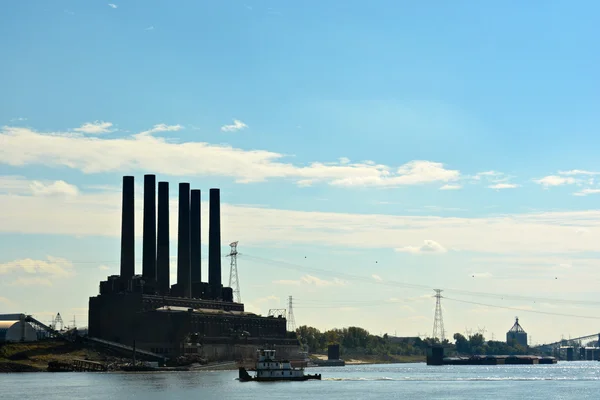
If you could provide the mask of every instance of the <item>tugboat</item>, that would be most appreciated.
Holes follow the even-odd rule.
[[[243,382],[252,381],[305,381],[311,379],[321,380],[321,374],[309,375],[304,375],[304,368],[292,368],[290,361],[279,361],[275,360],[275,350],[258,350],[258,359],[256,363],[256,376],[250,376],[244,367],[239,367],[239,381]]]

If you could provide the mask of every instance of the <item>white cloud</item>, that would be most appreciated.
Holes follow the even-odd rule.
[[[174,143],[152,134],[183,129],[181,125],[158,124],[151,129],[128,137],[116,138],[88,137],[66,133],[43,133],[20,127],[4,127],[0,129],[0,162],[11,166],[42,165],[53,167],[67,167],[89,173],[112,172],[116,171],[157,170],[166,175],[177,176],[222,176],[233,177],[239,183],[258,182],[276,178],[290,179],[302,185],[314,184],[321,182],[343,187],[364,186],[392,187],[396,186],[455,181],[460,178],[460,171],[446,169],[441,163],[421,160],[411,161],[396,168],[370,162],[354,163],[338,162],[328,163],[316,162],[306,165],[296,165],[282,161],[285,155],[262,150],[244,150],[224,145],[215,145],[203,142]]]
[[[501,189],[509,189],[516,188],[520,185],[515,184],[505,183],[498,183],[496,184],[495,184],[488,186],[488,188],[500,190]]]
[[[600,193],[600,189],[595,189],[587,188],[577,192],[573,193],[573,195],[578,196],[585,196],[591,194],[595,194]]]
[[[20,122],[27,121],[27,118],[25,117],[18,117],[10,119],[10,122]]]
[[[380,282],[384,280],[380,277],[380,276],[376,274],[372,274],[372,278],[377,281]]]
[[[457,190],[462,188],[462,185],[454,184],[447,184],[440,187],[440,190]]]
[[[221,127],[221,131],[226,132],[232,132],[244,129],[249,127],[245,124],[245,123],[239,120],[235,119],[232,125],[225,125]]]
[[[113,132],[110,128],[114,125],[110,122],[97,121],[93,122],[89,122],[84,124],[80,127],[74,129],[74,131],[88,134],[99,134]]]
[[[32,193],[37,196],[45,196],[60,195],[75,196],[80,192],[76,186],[66,183],[65,181],[59,180],[54,182],[45,184],[45,183],[38,181],[33,181],[30,186]]]
[[[111,269],[107,266],[105,265],[101,265],[97,268],[104,271]]]
[[[287,285],[306,285],[323,287],[326,286],[344,286],[348,283],[344,281],[337,278],[330,280],[324,280],[314,276],[308,274],[303,276],[298,280],[279,280],[273,281],[274,284]]]
[[[118,8],[118,6],[114,4],[110,3],[109,2],[108,6],[114,9]]]
[[[543,185],[547,187],[552,186],[558,186],[566,184],[573,184],[577,182],[574,178],[570,177],[566,177],[554,175],[550,175],[540,179],[533,181],[539,184]]]
[[[404,252],[416,254],[427,253],[446,253],[448,250],[438,243],[432,240],[424,240],[424,244],[421,246],[407,246],[395,249],[396,252]]]
[[[0,193],[9,194],[30,194],[36,196],[45,196],[62,195],[73,196],[78,194],[79,192],[78,188],[61,180],[57,181],[29,181],[22,177],[18,176],[0,176]]]
[[[371,173],[358,175],[346,174],[345,171],[349,168],[344,166],[331,167],[330,172],[333,173],[337,171],[341,174],[348,175],[347,177],[334,179],[330,184],[338,186],[392,186],[411,185],[444,181],[453,181],[459,179],[460,173],[456,170],[451,170],[445,169],[441,163],[420,160],[416,160],[407,163],[399,167],[395,172],[391,171],[389,167],[381,165],[359,164],[352,164],[349,166],[357,168],[357,172],[362,169]],[[314,163],[313,166],[327,168],[322,164],[318,163]]]

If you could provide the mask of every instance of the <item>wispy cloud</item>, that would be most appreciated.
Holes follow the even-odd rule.
[[[586,196],[590,194],[595,194],[600,193],[600,189],[597,189],[587,188],[577,192],[573,193],[574,196]]]
[[[488,188],[497,190],[517,188],[520,185],[509,182],[513,177],[502,172],[491,170],[492,171],[479,172],[474,176],[470,177],[472,183],[482,183],[484,182],[488,184]]]
[[[245,123],[239,120],[235,119],[233,123],[229,125],[225,125],[221,127],[221,131],[226,132],[232,132],[244,129],[249,127],[245,124]]]
[[[114,9],[118,8],[118,6],[116,4],[110,3],[109,2],[108,6]]]
[[[47,278],[33,277],[20,277],[22,278],[18,278],[10,283],[11,286],[52,286],[53,284],[51,280]]]
[[[164,132],[172,132],[181,130],[185,127],[179,124],[173,125],[169,125],[162,123],[164,124],[158,124],[154,125],[151,129],[144,131],[143,131],[138,134],[134,136],[138,137],[147,136],[151,135],[155,133]]]
[[[337,278],[330,280],[324,280],[314,276],[308,274],[303,276],[298,280],[279,280],[273,281],[274,284],[287,285],[308,285],[321,287],[328,286],[343,286],[347,285],[347,282]]]
[[[457,190],[462,188],[462,185],[454,184],[446,184],[441,187],[440,186],[440,190]]]
[[[382,282],[383,280],[380,276],[376,274],[372,274],[372,277],[375,281]]]
[[[10,122],[20,122],[27,121],[27,118],[23,117],[18,117],[10,119]]]
[[[99,134],[113,132],[110,128],[114,125],[110,122],[97,121],[93,122],[89,122],[84,124],[80,127],[74,129],[74,131],[88,134]]]
[[[489,185],[488,188],[493,189],[499,190],[506,189],[511,189],[516,188],[520,185],[508,183],[496,183],[498,184]]]
[[[402,252],[416,254],[439,253],[446,253],[447,249],[435,241],[431,240],[425,240],[423,246],[407,246],[394,249],[397,252]]]
[[[563,171],[559,171],[559,174],[562,175],[570,176],[579,175],[600,175],[600,172],[596,172],[583,170],[579,170],[575,169],[576,170]]]
[[[0,304],[5,304],[3,305],[9,306],[11,307],[15,305],[15,302],[5,297],[0,296]]]
[[[153,27],[155,26],[150,26],[146,28],[143,30],[150,31],[156,29]]]
[[[449,217],[424,215],[361,214],[326,212],[310,212],[227,204],[222,205],[222,218],[237,222],[228,228],[228,235],[250,245],[261,245],[272,242],[307,245],[315,244],[354,249],[393,249],[399,247],[405,252],[413,249],[399,246],[411,245],[417,249],[432,238],[446,249],[458,249],[462,252],[524,254],[561,254],[596,251],[598,241],[595,232],[600,231],[600,210],[518,213],[487,217]],[[0,177],[0,232],[61,235],[118,237],[120,230],[121,196],[119,191],[85,190],[79,189],[78,196],[35,196],[30,189],[31,180]],[[171,220],[177,220],[177,199],[172,198]],[[142,234],[142,218],[136,218],[136,233]],[[172,236],[177,236],[176,224],[171,224]],[[137,198],[141,210],[142,197]]]

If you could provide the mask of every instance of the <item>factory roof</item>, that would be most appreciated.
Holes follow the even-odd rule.
[[[522,327],[520,326],[518,316],[513,326],[508,332],[511,333],[526,333]]]
[[[256,316],[256,314],[248,312],[236,311],[227,311],[219,309],[211,309],[205,308],[191,309],[187,307],[173,306],[162,306],[164,307],[157,308],[156,311],[165,312],[188,312],[199,313],[204,314],[227,315],[253,316]]]
[[[0,314],[0,321],[15,321],[26,318],[25,317],[25,314],[22,314],[16,313],[14,314]]]

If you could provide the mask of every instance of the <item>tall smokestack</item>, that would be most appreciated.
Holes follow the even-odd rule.
[[[218,189],[210,188],[209,217],[209,283],[213,297],[217,298],[221,297],[221,255],[220,242],[221,238],[220,227],[220,190]]]
[[[179,183],[179,190],[178,239],[177,283],[181,290],[181,296],[191,298],[190,248],[190,183]]]
[[[156,281],[156,225],[156,175],[144,175],[144,198],[143,221],[143,256],[142,263],[143,267],[142,272],[143,277],[152,281]]]
[[[135,220],[134,207],[134,176],[123,176],[122,208],[121,248],[120,274],[122,278],[129,279],[133,277],[135,273],[135,249],[134,224]]]
[[[170,282],[170,260],[169,237],[169,186],[168,182],[158,182],[158,209],[157,254],[157,279],[159,292],[164,295],[169,294]]]
[[[191,283],[201,282],[201,190],[191,190],[190,221],[191,256]]]

